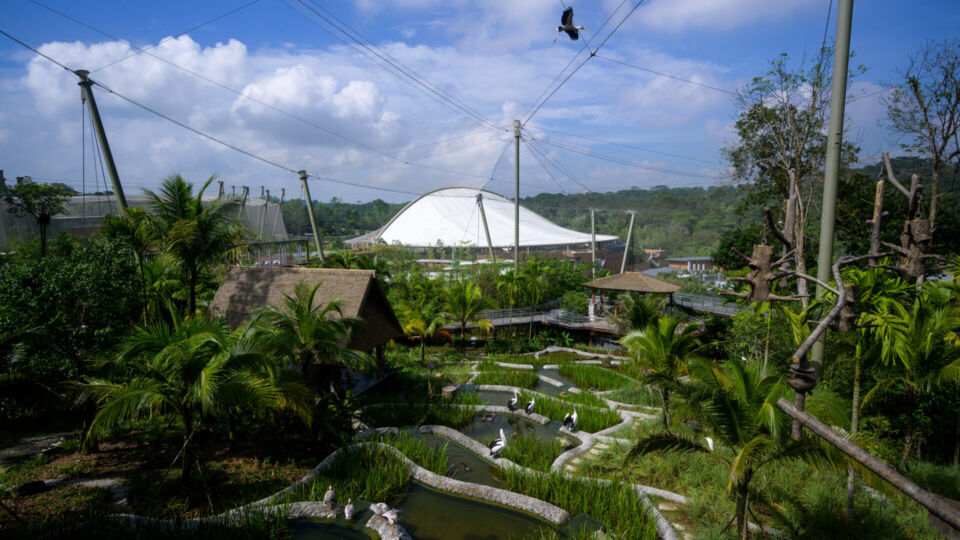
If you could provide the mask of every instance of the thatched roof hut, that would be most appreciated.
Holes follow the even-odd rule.
[[[367,351],[403,335],[402,328],[372,270],[278,267],[238,267],[229,269],[209,308],[212,315],[223,317],[231,327],[235,328],[249,319],[255,309],[262,305],[271,305],[282,308],[284,304],[284,294],[293,296],[295,286],[302,281],[312,286],[321,281],[322,285],[317,290],[315,300],[317,304],[324,305],[335,298],[340,297],[343,315],[349,317],[361,317],[365,322],[363,328],[356,332],[348,346],[354,349]]]
[[[626,272],[609,276],[597,279],[584,283],[583,286],[594,289],[648,293],[671,294],[678,291],[681,287],[673,283],[637,272]]]

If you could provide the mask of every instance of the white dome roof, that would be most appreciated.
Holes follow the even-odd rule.
[[[493,246],[497,248],[514,246],[514,202],[501,195],[473,188],[440,188],[422,195],[407,205],[389,222],[376,233],[371,235],[372,239],[380,238],[388,244],[398,242],[403,245],[420,247],[435,246],[439,240],[445,246],[472,246],[482,248],[488,246],[477,202],[477,195],[482,193],[482,202]],[[561,246],[591,242],[591,235],[561,227],[527,209],[520,207],[520,246]],[[617,240],[616,236],[598,234],[595,239],[599,242]]]

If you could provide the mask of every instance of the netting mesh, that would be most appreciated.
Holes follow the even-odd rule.
[[[117,213],[116,198],[108,196],[73,196],[64,206],[66,211],[53,217],[48,229],[48,238],[54,238],[63,231],[76,236],[86,236],[96,233],[104,215]],[[251,241],[282,241],[288,238],[279,204],[261,199],[248,198],[241,212],[241,219],[244,225],[251,233]],[[8,212],[9,204],[0,201],[0,250],[6,250],[17,244],[33,239],[39,235],[39,228],[32,217],[19,218]],[[144,207],[147,203],[146,196],[127,196],[127,202],[130,207]],[[216,199],[205,198],[206,203]]]

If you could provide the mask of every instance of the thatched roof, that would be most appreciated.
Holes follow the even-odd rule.
[[[669,294],[678,291],[681,287],[673,283],[637,272],[627,272],[593,280],[583,284],[584,287],[607,290],[629,291],[633,292]]]
[[[402,328],[372,270],[278,267],[231,267],[209,307],[211,314],[222,317],[234,328],[248,320],[256,308],[263,305],[271,305],[282,308],[284,304],[284,295],[293,295],[296,284],[303,281],[312,286],[322,280],[322,285],[316,291],[315,302],[323,306],[338,296],[341,300],[341,307],[344,317],[362,317],[367,324],[352,337],[349,347],[366,351],[402,335]]]

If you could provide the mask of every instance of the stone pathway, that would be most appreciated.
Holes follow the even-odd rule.
[[[23,438],[10,445],[0,449],[0,473],[4,472],[16,463],[47,452],[63,443],[66,438],[72,436],[72,432],[60,432],[55,433],[39,435]]]

